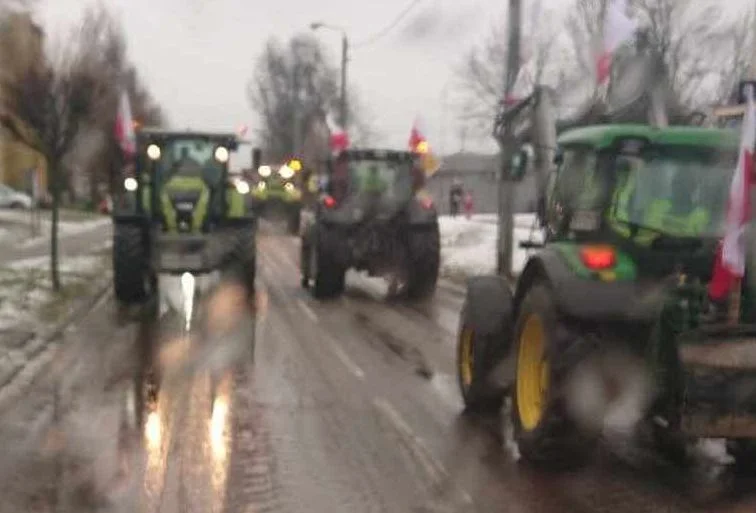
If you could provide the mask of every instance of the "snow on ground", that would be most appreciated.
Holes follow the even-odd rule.
[[[469,219],[462,216],[454,218],[445,215],[440,218],[441,250],[441,274],[447,277],[454,278],[495,272],[496,265],[497,219],[495,214],[474,215]],[[519,273],[523,266],[530,251],[519,248],[519,242],[525,240],[542,241],[542,233],[537,227],[535,214],[529,213],[515,215],[514,243],[512,264],[514,272]]]
[[[54,323],[65,313],[70,305],[70,300],[86,295],[97,282],[109,273],[109,259],[107,254],[71,257],[62,256],[59,268],[63,287],[58,295],[54,294],[51,287],[48,256],[22,260],[0,266],[0,330],[20,327],[35,327],[40,323]]]
[[[22,210],[0,210],[0,241],[18,243],[23,247],[35,244],[49,237],[50,231],[50,212],[37,212],[38,229],[33,232],[32,227],[32,212]],[[59,234],[64,236],[69,235],[75,235],[86,232],[111,223],[111,218],[84,212],[77,212],[61,211],[61,220],[59,224]]]

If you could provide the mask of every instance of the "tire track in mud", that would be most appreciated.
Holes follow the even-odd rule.
[[[394,432],[368,398],[373,397],[369,371],[364,383],[354,377],[346,368],[336,372],[332,367],[341,365],[335,358],[331,358],[324,342],[332,335],[316,332],[322,330],[322,322],[314,326],[298,321],[294,324],[292,320],[303,317],[285,289],[293,288],[291,273],[287,277],[278,276],[281,289],[271,291],[271,304],[275,307],[270,315],[281,318],[274,323],[288,323],[277,328],[284,331],[272,340],[279,340],[283,337],[294,342],[300,349],[292,348],[298,355],[300,370],[295,375],[308,374],[313,377],[303,381],[309,384],[313,380],[325,383],[325,390],[318,384],[314,390],[308,385],[308,391],[316,404],[324,398],[340,398],[334,403],[327,399],[328,407],[308,410],[322,426],[318,431],[317,445],[327,438],[329,460],[338,454],[339,474],[346,472],[349,481],[357,480],[360,484],[351,486],[352,493],[361,490],[357,504],[350,501],[353,510],[358,503],[363,511],[410,511],[409,506],[425,502],[429,479],[414,455],[396,444]],[[313,459],[309,473],[318,468],[318,461]],[[291,412],[295,417],[304,412],[300,407],[299,412]],[[299,451],[299,458],[311,451]],[[302,439],[313,438],[311,434],[301,436]],[[280,469],[289,466],[282,463]]]

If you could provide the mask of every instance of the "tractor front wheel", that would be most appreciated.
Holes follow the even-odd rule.
[[[144,302],[148,297],[148,267],[146,241],[143,233],[143,229],[140,225],[115,223],[114,228],[112,255],[113,267],[114,290],[116,299],[125,304],[134,304]]]
[[[580,343],[563,324],[555,307],[549,286],[536,284],[527,293],[521,305],[515,328],[514,348],[516,361],[516,376],[512,394],[512,408],[511,412],[514,434],[523,460],[538,466],[562,469],[582,463],[593,447],[595,439],[593,435],[581,431],[568,415],[563,392],[567,380],[577,363],[566,357],[566,349]]]

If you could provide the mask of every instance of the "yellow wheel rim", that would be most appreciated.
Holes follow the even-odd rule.
[[[549,368],[545,353],[545,334],[543,324],[540,318],[534,314],[527,318],[520,337],[517,364],[517,372],[516,389],[518,414],[522,428],[527,431],[531,431],[536,428],[541,420],[545,406],[549,382]]]
[[[462,383],[465,389],[468,389],[472,383],[474,375],[474,333],[472,329],[468,327],[464,327],[460,334],[460,352],[458,365]]]

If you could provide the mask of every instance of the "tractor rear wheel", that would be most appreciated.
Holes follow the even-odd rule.
[[[149,269],[148,267],[146,241],[143,233],[143,229],[140,225],[115,223],[114,228],[112,256],[113,267],[114,290],[116,299],[125,304],[141,303],[148,298],[147,282]]]
[[[440,236],[437,224],[432,227],[412,228],[408,236],[408,271],[407,296],[412,299],[421,299],[430,296],[435,292],[440,266]]]
[[[339,243],[326,230],[321,228],[318,233],[318,237],[314,247],[310,246],[309,257],[310,274],[314,282],[312,289],[312,293],[315,298],[321,299],[332,298],[340,295],[344,291],[345,285],[345,277],[346,269],[341,265],[335,261],[333,257],[334,245]]]

